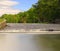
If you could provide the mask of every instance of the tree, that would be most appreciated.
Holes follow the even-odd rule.
[[[60,20],[60,4],[59,6],[60,2],[59,0],[38,0],[38,3],[37,3],[32,7],[36,8],[34,9],[38,11],[36,11],[37,17],[38,17],[40,22],[47,22],[51,23],[55,22],[55,20],[59,18]]]
[[[28,15],[27,12],[21,12],[18,14],[20,18],[20,21],[18,22],[23,23],[27,23],[27,19]]]
[[[2,18],[6,19],[7,23],[18,23],[19,21],[19,16],[17,15],[6,14],[2,15],[1,19]]]
[[[26,22],[30,23],[34,23],[38,22],[37,19],[35,12],[35,8],[31,7],[33,8],[31,8],[27,11],[28,17],[28,21]]]

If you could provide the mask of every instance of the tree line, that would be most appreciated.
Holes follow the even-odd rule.
[[[32,5],[32,7],[28,10],[24,12],[20,12],[20,13],[14,15],[10,14],[5,14],[0,17],[6,19],[8,23],[56,23],[54,22],[58,19],[60,19],[60,0],[38,0],[38,2],[37,3]]]

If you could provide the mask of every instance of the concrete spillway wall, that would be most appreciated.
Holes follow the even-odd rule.
[[[28,34],[30,33],[33,34],[31,33],[38,34],[36,33],[41,34],[60,34],[60,24],[33,24],[25,23],[27,24],[17,23],[7,23],[7,26],[2,30],[0,30],[0,33],[25,33],[23,34],[28,33]]]

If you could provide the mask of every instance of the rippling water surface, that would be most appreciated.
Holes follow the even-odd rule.
[[[12,34],[0,34],[0,51],[60,51],[60,35],[56,34],[57,35],[50,34],[52,35],[44,34],[46,35],[42,35],[34,34],[36,35],[32,34],[14,34],[10,33]]]

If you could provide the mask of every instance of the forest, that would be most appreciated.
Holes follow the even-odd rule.
[[[14,15],[10,14],[5,14],[0,17],[0,19],[6,19],[7,23],[55,23],[57,21],[55,20],[60,20],[60,0],[38,0],[38,2],[32,5],[32,6],[29,10],[22,12],[19,13]]]

